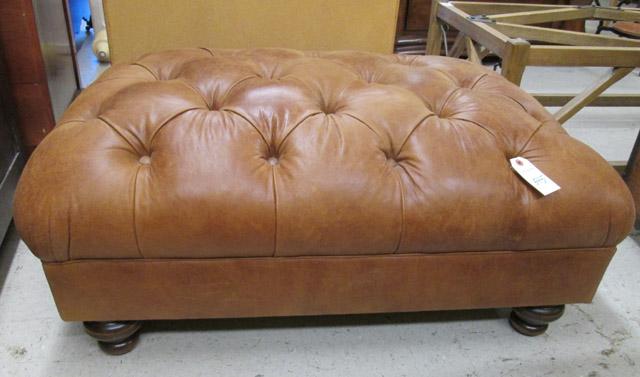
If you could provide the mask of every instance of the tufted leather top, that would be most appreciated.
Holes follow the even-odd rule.
[[[606,162],[587,146],[569,136],[539,102],[495,73],[464,61],[440,57],[388,56],[354,52],[306,53],[288,50],[224,50],[191,49],[149,54],[132,63],[113,66],[79,96],[29,160],[16,194],[15,217],[18,229],[31,250],[44,261],[104,258],[184,258],[302,256],[589,248],[616,245],[628,233],[635,217],[631,197],[622,180]],[[563,188],[543,198],[512,171],[508,159],[518,156],[526,157]]]

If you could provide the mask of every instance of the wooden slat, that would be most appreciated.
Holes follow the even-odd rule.
[[[617,107],[635,107],[640,106],[640,94],[601,94],[585,106]],[[556,106],[561,107],[568,103],[572,99],[577,95],[575,94],[537,93],[539,94],[530,94],[544,106],[554,107]]]
[[[470,61],[475,64],[482,65],[482,62],[478,54],[476,47],[473,42],[470,38],[465,36],[464,38],[466,49],[467,55]]]
[[[562,21],[591,18],[594,14],[594,8],[581,8],[567,7],[569,8],[553,9],[539,10],[524,12],[520,12],[500,14],[490,16],[491,19],[500,22],[504,22],[518,24],[536,24],[549,22]]]
[[[550,46],[532,46],[529,58],[529,65],[540,66],[580,66],[635,67],[640,66],[640,48],[618,47]]]
[[[502,76],[511,82],[519,86],[525,69],[528,64],[531,45],[527,41],[517,38],[519,39],[509,39],[506,44],[505,52],[502,61]]]
[[[490,26],[510,37],[542,42],[567,45],[588,46],[606,46],[629,47],[635,47],[640,48],[640,40],[635,40],[626,38],[614,37],[592,34],[560,30],[531,26],[527,26],[505,23],[495,23]]]
[[[450,49],[449,52],[449,56],[455,58],[461,57],[460,56],[464,50],[465,46],[464,41],[465,36],[461,33],[459,33],[456,38],[453,45]]]
[[[479,52],[479,56],[481,60],[488,56],[488,55],[492,53],[489,49],[482,47],[484,46],[479,46],[481,47],[481,51]]]
[[[594,99],[600,95],[605,90],[631,72],[634,68],[613,68],[570,101],[554,114],[554,116],[561,124],[565,122]]]
[[[437,14],[441,6],[441,0],[432,0],[432,7],[430,15],[430,21],[427,41],[425,53],[427,55],[440,55],[440,51],[443,39],[443,34],[440,28],[442,24],[440,20],[437,18]]]
[[[478,22],[469,22],[467,13],[455,8],[451,3],[440,3],[437,16],[442,20],[457,29],[462,33],[468,36],[477,42],[493,51],[501,57],[504,53],[506,48],[505,44],[508,39],[505,35],[493,29],[484,23]]]
[[[617,21],[627,21],[640,22],[640,9],[636,8],[625,8],[621,10],[608,8],[595,8],[594,18],[599,19]]]
[[[488,15],[504,13],[523,12],[530,11],[554,9],[566,8],[568,6],[554,5],[526,4],[516,3],[497,3],[475,2],[462,2],[454,1],[449,3],[452,4],[457,8],[471,15],[477,15],[484,14]]]

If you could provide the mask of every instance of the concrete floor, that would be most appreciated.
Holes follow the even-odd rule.
[[[515,333],[508,324],[509,309],[374,315],[151,322],[144,325],[139,346],[129,354],[119,357],[103,355],[93,340],[84,334],[81,324],[61,322],[57,313],[39,262],[11,230],[0,250],[0,376],[244,376],[257,377],[280,376],[527,376],[640,376],[640,231],[623,241],[607,272],[592,304],[568,305],[564,317],[552,324],[547,334],[533,339]],[[640,127],[640,109],[631,108],[585,109],[566,124],[568,131],[594,148],[609,160],[626,160]],[[543,92],[570,92],[582,89],[603,70],[594,68],[527,68],[523,84],[526,90]],[[640,78],[637,74],[628,76],[611,91],[638,93]]]

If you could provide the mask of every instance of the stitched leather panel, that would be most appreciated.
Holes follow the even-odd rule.
[[[132,63],[113,66],[75,100],[56,127],[31,156],[16,192],[15,219],[20,233],[35,255],[45,261],[114,258],[191,258],[350,255],[500,250],[590,248],[614,246],[628,234],[635,217],[630,193],[617,173],[589,147],[570,137],[539,103],[496,73],[464,61],[438,57],[382,55],[357,52],[303,52],[288,50],[219,50],[193,49],[161,52],[143,56]],[[510,170],[509,158],[525,156],[563,188],[543,198]]]

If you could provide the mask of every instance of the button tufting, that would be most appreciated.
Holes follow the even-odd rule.
[[[151,160],[151,157],[146,155],[141,157],[140,156],[139,163],[145,165],[146,165],[150,164]]]
[[[278,165],[279,161],[278,158],[274,157],[270,157],[266,160],[273,166]]]

